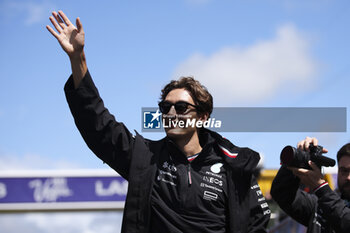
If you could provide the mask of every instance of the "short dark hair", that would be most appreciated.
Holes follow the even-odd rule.
[[[343,146],[341,148],[337,153],[337,161],[339,162],[340,159],[344,156],[350,156],[350,143],[348,143]]]
[[[164,87],[161,91],[161,98],[160,96],[161,101],[164,101],[169,92],[175,89],[183,89],[187,90],[190,94],[196,106],[197,105],[198,106],[197,110],[199,114],[205,114],[207,113],[209,118],[212,112],[213,108],[213,100],[212,96],[208,91],[206,87],[201,84],[198,80],[196,80],[192,77],[182,77],[178,80],[173,80]]]

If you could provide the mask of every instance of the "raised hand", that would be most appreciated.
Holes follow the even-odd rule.
[[[297,148],[302,150],[309,151],[310,144],[313,144],[314,146],[318,146],[318,139],[316,138],[306,137],[305,139],[299,142],[298,141]],[[328,151],[327,149],[323,148],[322,153],[327,153]]]
[[[51,34],[57,39],[63,49],[68,55],[70,59],[73,77],[74,85],[76,89],[85,75],[87,71],[87,67],[86,62],[84,51],[85,35],[81,22],[79,18],[76,19],[76,27],[72,24],[66,15],[61,11],[57,12],[52,12],[53,16],[49,17],[51,22],[57,31],[57,32],[48,25],[46,27]]]
[[[72,24],[66,15],[61,11],[57,12],[52,12],[53,16],[49,17],[51,22],[57,31],[57,32],[48,25],[46,27],[51,34],[57,39],[63,49],[68,55],[71,59],[77,57],[81,56],[83,52],[84,44],[84,40],[85,36],[82,24],[79,18],[76,19],[76,27]]]

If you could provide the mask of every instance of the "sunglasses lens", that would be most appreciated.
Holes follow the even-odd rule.
[[[160,104],[159,102],[159,107],[160,111],[164,114],[167,114],[169,111],[172,105],[171,103],[165,102],[161,102]]]
[[[175,103],[175,104],[166,101],[158,103],[160,111],[164,114],[167,114],[170,110],[173,105],[174,105],[175,109],[177,114],[182,114],[186,112],[188,108],[188,104],[189,105],[191,104],[181,101]]]
[[[184,102],[177,102],[175,105],[175,109],[178,114],[182,114],[187,110],[188,106],[188,104]]]

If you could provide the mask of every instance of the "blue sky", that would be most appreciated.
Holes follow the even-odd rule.
[[[57,42],[45,28],[52,10],[63,10],[72,21],[80,16],[86,35],[86,55],[89,69],[109,110],[131,130],[141,131],[141,107],[156,107],[161,88],[171,79],[191,74],[206,86],[213,95],[215,106],[228,107],[349,107],[349,79],[350,3],[346,1],[315,0],[305,1],[300,0],[230,1],[199,0],[99,1],[73,1],[37,0],[21,1],[0,0],[0,25],[2,29],[0,48],[0,169],[59,169],[82,168],[107,168],[88,149],[76,129],[64,97],[63,86],[70,73],[69,61]],[[334,158],[337,150],[350,140],[349,132],[339,133],[224,133],[223,135],[237,145],[251,147],[263,155],[265,168],[279,168],[279,152],[285,145],[294,144],[308,135],[318,137],[322,145],[329,149],[329,156]],[[165,134],[144,133],[145,138],[160,139]]]
[[[88,66],[107,106],[117,119],[125,123],[130,129],[140,130],[140,108],[156,106],[161,89],[170,79],[192,74],[205,85],[214,96],[214,105],[224,107],[246,106],[255,107],[348,107],[348,79],[349,29],[349,3],[344,1],[225,1],[196,0],[131,2],[119,1],[104,1],[98,4],[88,1],[4,1],[0,2],[1,9],[0,20],[3,33],[1,46],[0,127],[0,165],[2,169],[101,168],[105,167],[87,148],[75,127],[64,97],[63,86],[70,73],[69,61],[57,42],[45,28],[52,10],[63,10],[73,22],[78,15],[81,19],[86,33],[86,53]],[[347,133],[226,133],[223,135],[239,146],[248,146],[264,154],[265,167],[276,169],[279,165],[279,153],[285,144],[294,144],[307,135],[319,137],[321,143],[330,150],[329,156],[333,156],[341,145],[350,140]],[[165,134],[145,133],[145,138],[160,139]]]

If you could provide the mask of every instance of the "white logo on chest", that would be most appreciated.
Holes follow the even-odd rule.
[[[221,163],[217,163],[213,165],[212,165],[210,169],[212,172],[218,174],[216,173],[220,173],[221,167],[224,165]]]

